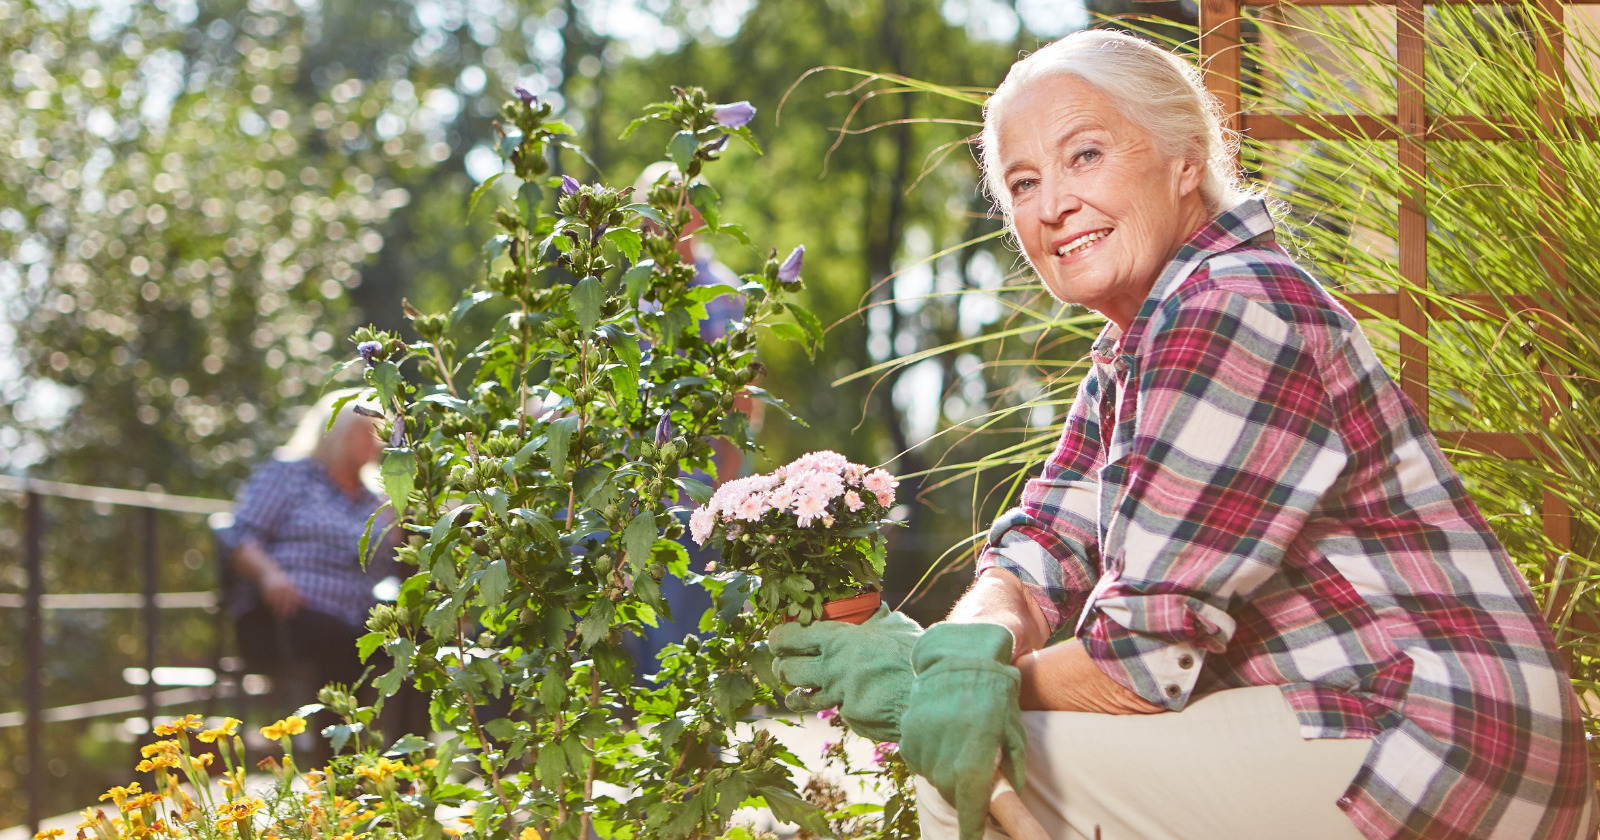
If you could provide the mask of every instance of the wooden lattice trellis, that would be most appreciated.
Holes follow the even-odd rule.
[[[1349,294],[1357,317],[1394,319],[1400,327],[1398,379],[1404,392],[1427,418],[1429,403],[1429,362],[1426,341],[1430,320],[1444,316],[1440,303],[1426,301],[1428,213],[1426,195],[1427,145],[1430,140],[1499,139],[1528,138],[1527,126],[1481,116],[1427,114],[1425,89],[1426,35],[1425,0],[1199,0],[1200,50],[1207,87],[1220,101],[1232,129],[1259,141],[1364,139],[1396,142],[1401,176],[1397,244],[1399,273],[1406,285],[1394,292]],[[1243,112],[1241,91],[1244,6],[1278,6],[1393,7],[1395,14],[1396,114],[1337,114],[1268,115]],[[1535,39],[1537,118],[1540,122],[1538,178],[1546,195],[1557,197],[1567,194],[1567,173],[1555,150],[1544,140],[1560,125],[1592,138],[1596,135],[1594,118],[1570,118],[1565,97],[1565,40],[1562,35],[1569,4],[1560,0],[1531,0],[1540,10],[1545,37]],[[1458,431],[1434,430],[1443,446],[1508,459],[1535,459],[1549,454],[1530,436],[1516,431]],[[1555,309],[1553,301],[1534,294],[1502,300],[1484,294],[1467,296],[1464,308],[1450,313],[1451,317],[1504,319],[1522,312]],[[1544,534],[1560,552],[1572,545],[1571,512],[1566,501],[1546,487],[1540,509]],[[1566,268],[1554,236],[1544,236],[1539,258],[1555,284],[1567,287]],[[1554,372],[1545,368],[1542,414],[1547,422],[1559,411],[1554,395],[1562,392]],[[1540,320],[1540,337],[1556,345],[1563,341],[1546,318]],[[1551,614],[1558,612],[1568,595],[1558,591],[1549,598]],[[1478,0],[1441,0],[1454,3],[1496,5]],[[1546,563],[1546,578],[1549,583],[1555,564]],[[1551,232],[1549,216],[1541,220],[1545,232]]]

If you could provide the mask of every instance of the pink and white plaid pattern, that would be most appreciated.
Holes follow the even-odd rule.
[[[1242,685],[1279,685],[1309,738],[1371,737],[1374,749],[1339,804],[1368,838],[1570,838],[1595,836],[1594,796],[1577,700],[1528,588],[1415,409],[1382,367],[1353,317],[1281,250],[1264,204],[1249,200],[1196,233],[1165,271],[1125,336],[1107,326],[1053,457],[994,528],[977,567],[1009,569],[1028,585],[1053,628],[1078,620],[1078,636],[1103,671],[1146,699],[1176,712],[1197,696]]]

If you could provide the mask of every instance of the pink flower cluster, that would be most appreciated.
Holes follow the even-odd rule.
[[[690,519],[691,537],[703,546],[718,523],[729,525],[742,522],[756,523],[770,512],[793,513],[797,527],[808,528],[819,522],[823,527],[832,527],[837,518],[828,511],[834,500],[841,500],[848,513],[859,512],[867,505],[862,493],[869,493],[878,504],[886,508],[893,505],[898,484],[891,474],[881,469],[872,469],[850,462],[836,452],[820,451],[805,455],[771,473],[730,481],[720,486],[707,504],[695,510]]]

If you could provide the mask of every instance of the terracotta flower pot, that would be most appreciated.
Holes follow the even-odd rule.
[[[875,613],[881,602],[881,592],[871,591],[853,597],[825,603],[823,609],[823,619],[842,621],[857,625],[862,624]]]

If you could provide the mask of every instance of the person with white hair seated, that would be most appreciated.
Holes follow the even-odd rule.
[[[268,660],[282,654],[309,665],[315,687],[336,681],[350,687],[365,670],[355,644],[376,601],[374,586],[397,569],[391,555],[400,538],[387,511],[372,522],[368,558],[361,557],[358,550],[381,500],[363,481],[363,472],[375,464],[383,446],[376,433],[375,420],[356,411],[360,398],[345,403],[330,428],[327,423],[335,402],[352,392],[340,391],[327,395],[305,413],[289,443],[253,471],[235,504],[233,525],[218,534],[239,577],[253,585],[237,587],[230,599],[242,650]],[[288,651],[279,651],[278,625]]]
[[[1595,837],[1595,795],[1578,700],[1528,585],[1448,462],[1423,417],[1380,363],[1354,317],[1291,258],[1277,239],[1269,204],[1241,183],[1234,141],[1191,64],[1134,36],[1091,30],[1066,37],[1017,62],[985,106],[981,161],[988,186],[1029,264],[1052,295],[1107,317],[1054,455],[991,529],[972,586],[945,620],[926,629],[885,610],[859,627],[832,622],[777,627],[769,641],[793,709],[838,708],[856,732],[894,742],[917,775],[924,838],[980,837],[991,798],[1010,784],[1048,836],[1060,838],[1554,840]]]

